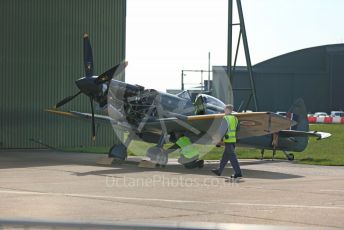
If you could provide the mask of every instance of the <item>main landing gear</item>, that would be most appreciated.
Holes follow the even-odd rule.
[[[166,138],[164,134],[162,134],[159,141],[158,145],[150,148],[147,151],[147,157],[149,157],[151,161],[152,161],[156,162],[157,166],[165,167],[167,165],[168,161],[168,153],[167,151],[163,149],[163,146],[166,141]]]
[[[157,166],[160,166],[165,167],[167,165],[168,161],[168,156],[167,152],[161,147],[156,146],[149,148],[147,151],[147,155],[150,159],[151,161],[156,162]]]
[[[127,148],[124,144],[120,143],[122,144],[114,145],[112,146],[109,151],[108,156],[110,158],[115,158],[117,160],[121,160],[123,161],[127,159]]]
[[[130,133],[128,137],[125,142],[120,144],[114,145],[110,148],[108,155],[109,158],[114,158],[118,160],[123,160],[123,161],[127,159],[127,149],[129,145],[133,139],[133,133]]]
[[[160,139],[159,144],[156,146],[149,148],[146,153],[147,157],[149,157],[151,161],[156,162],[157,166],[165,167],[167,165],[168,161],[168,151],[163,149],[163,145],[165,141]],[[123,143],[112,146],[110,150],[109,151],[108,156],[109,158],[113,158],[116,160],[123,161],[127,159],[127,148],[133,138],[132,138],[130,134],[129,136],[124,144]]]

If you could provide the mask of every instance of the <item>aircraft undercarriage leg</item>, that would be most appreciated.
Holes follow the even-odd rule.
[[[272,161],[274,160],[276,152],[276,149],[278,145],[278,140],[279,138],[278,133],[273,133],[272,138],[272,149],[273,153],[272,157]]]
[[[264,158],[264,155],[265,151],[263,148],[261,151],[261,160],[265,159]]]
[[[283,151],[283,152],[288,160],[291,161],[295,160],[294,159],[294,154],[292,153],[288,153],[287,151]]]
[[[147,154],[146,155],[151,159],[149,160],[154,161],[159,165],[164,166],[162,167],[166,166],[166,165],[168,161],[168,155],[167,151],[163,149],[163,146],[165,142],[165,137],[163,134],[160,138],[158,145],[150,148],[147,150]]]
[[[273,161],[275,157],[276,153],[276,149],[271,150],[273,151],[272,160]]]
[[[108,156],[110,159],[110,157],[115,158],[121,160],[126,160],[127,158],[127,149],[129,145],[133,139],[133,135],[135,134],[130,133],[128,137],[125,142],[126,143],[116,144],[114,145],[110,148]]]

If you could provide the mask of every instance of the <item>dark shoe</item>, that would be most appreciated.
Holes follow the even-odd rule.
[[[204,166],[204,160],[199,160],[198,163],[198,168],[203,168]]]
[[[236,178],[241,178],[242,176],[242,174],[235,174],[231,175],[231,178],[235,179]]]
[[[219,170],[217,169],[211,169],[211,173],[212,171],[215,175],[220,176],[221,174]]]
[[[188,169],[193,169],[199,167],[199,161],[195,160],[184,164],[184,167]]]

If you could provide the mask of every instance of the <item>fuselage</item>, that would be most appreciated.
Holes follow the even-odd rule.
[[[133,127],[139,127],[143,121],[157,120],[164,118],[173,117],[173,114],[177,115],[186,116],[210,114],[218,114],[223,113],[224,103],[218,99],[209,95],[201,94],[197,96],[194,103],[188,95],[175,95],[158,91],[151,89],[146,89],[142,86],[129,84],[116,80],[112,80],[109,86],[108,101],[109,115],[117,121],[129,123]],[[265,149],[275,149],[279,150],[300,152],[304,150],[308,143],[308,138],[302,137],[284,137],[277,134],[277,145],[273,146],[273,141],[276,135],[268,134],[270,135],[257,136],[238,139],[237,145]],[[156,128],[152,128],[148,130],[143,129],[143,132],[137,132],[137,137],[144,141],[152,143],[157,143],[161,137],[161,125],[157,124]],[[194,143],[203,144],[211,144],[212,135],[216,134],[216,128],[213,128],[212,132],[208,132],[197,135],[189,132],[189,136]],[[173,139],[175,133],[168,133]],[[298,121],[300,125],[305,126],[302,122]],[[216,127],[220,126],[220,122],[217,122]],[[299,118],[301,116],[294,116]]]

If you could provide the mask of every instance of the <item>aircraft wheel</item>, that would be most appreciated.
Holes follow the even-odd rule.
[[[108,157],[116,158],[117,159],[122,160],[126,160],[127,158],[127,149],[125,145],[121,144],[117,145],[112,146],[110,150],[109,149]]]
[[[162,166],[163,167],[167,164],[168,160],[168,156],[162,149],[161,152],[157,154],[156,159],[158,164]]]
[[[159,168],[165,168],[166,166],[167,165],[156,164],[156,167]]]
[[[287,155],[287,159],[290,161],[293,161],[294,159],[294,154],[291,153]]]
[[[160,166],[165,166],[167,164],[168,160],[168,156],[167,152],[163,149],[159,147],[155,146],[150,148],[149,148],[147,152],[147,156],[149,157],[151,161],[156,161],[156,163]]]
[[[162,149],[158,147],[155,146],[150,148],[147,151],[147,157],[149,157],[151,161],[157,161],[157,156],[161,151]]]

